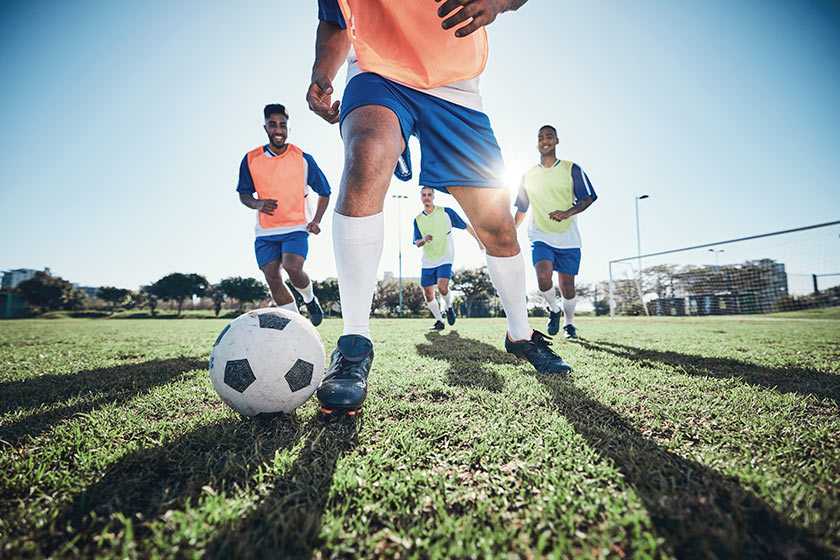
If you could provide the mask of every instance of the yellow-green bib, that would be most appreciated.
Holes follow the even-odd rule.
[[[437,260],[445,256],[447,249],[447,226],[446,213],[442,207],[436,206],[432,213],[427,215],[423,212],[419,213],[415,219],[422,238],[430,234],[433,236],[433,240],[424,244],[423,248],[426,258],[430,260]]]
[[[565,211],[572,207],[574,201],[573,182],[571,174],[573,163],[561,160],[554,167],[546,168],[538,165],[527,171],[524,177],[524,184],[533,214],[533,220],[538,228],[547,233],[562,233],[569,229],[572,223],[572,219],[566,219],[559,222],[550,218],[549,214],[556,210]]]

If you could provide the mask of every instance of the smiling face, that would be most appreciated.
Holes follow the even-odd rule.
[[[555,153],[555,149],[559,142],[555,130],[548,126],[544,126],[539,130],[538,137],[538,143],[537,147],[541,156],[553,155]]]
[[[277,153],[285,148],[288,131],[288,127],[287,123],[288,119],[285,115],[278,113],[274,113],[269,115],[265,122],[264,127],[269,139],[270,146],[273,152]]]

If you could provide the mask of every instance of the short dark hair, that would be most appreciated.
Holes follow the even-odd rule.
[[[553,126],[548,124],[544,124],[546,125],[541,126],[538,132],[541,132],[542,130],[547,128],[552,130],[556,138],[558,136],[556,128]]]
[[[422,193],[422,190],[427,189],[432,190],[434,193],[434,189],[432,187],[428,186],[421,186],[420,190],[421,190]]]
[[[288,120],[289,115],[284,105],[280,104],[267,104],[264,109],[264,119],[266,120],[273,114],[279,114],[284,115]]]

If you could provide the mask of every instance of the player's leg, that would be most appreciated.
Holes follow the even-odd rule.
[[[369,315],[376,284],[376,276],[384,241],[383,204],[392,174],[405,143],[399,119],[391,109],[377,105],[365,105],[352,108],[352,104],[345,103],[349,111],[342,120],[341,127],[345,150],[345,164],[333,221],[333,239],[344,328],[324,379],[317,394],[325,413],[344,410],[354,413],[359,410],[366,397],[366,382],[373,360],[373,350],[369,326]]]
[[[437,282],[437,286],[442,298],[444,304],[442,308],[442,314],[446,315],[449,326],[454,325],[456,317],[452,303],[452,295],[449,287],[451,275],[451,265],[448,265],[448,271],[439,276]]]
[[[550,251],[550,248],[540,245],[535,244],[533,251],[534,267],[537,275],[538,287],[548,306],[550,315],[547,327],[548,334],[553,336],[559,332],[560,309],[556,299],[556,290],[552,283],[552,278],[554,270],[553,257],[543,254],[546,250]]]
[[[421,284],[424,294],[425,301],[435,320],[434,325],[428,330],[444,330],[444,325],[438,302],[435,296],[435,278],[434,274],[436,269],[427,269],[425,268],[421,270]]]
[[[562,299],[564,319],[564,334],[565,338],[575,339],[578,338],[573,322],[576,305],[575,275],[570,274],[558,273]]]
[[[284,284],[282,276],[282,258],[278,258],[267,263],[260,267],[264,275],[270,291],[276,305],[281,308],[291,311],[298,312],[292,295]]]
[[[303,269],[306,253],[300,254],[301,249],[295,247],[290,244],[285,244],[282,260],[282,265],[287,274],[292,285],[301,295],[309,313],[311,322],[316,326],[322,322],[323,317],[323,313],[317,299],[314,295],[313,290],[312,283],[309,277]],[[290,252],[296,250],[300,252]]]

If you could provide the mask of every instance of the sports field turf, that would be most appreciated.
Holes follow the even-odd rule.
[[[580,319],[580,343],[556,342],[560,354],[576,368],[570,375],[541,375],[502,351],[504,320],[462,320],[442,333],[428,333],[429,320],[376,320],[372,323],[376,357],[363,417],[326,423],[312,399],[292,416],[260,420],[240,418],[220,402],[209,381],[206,358],[225,320],[189,318],[180,320],[76,319],[5,321],[0,331],[0,558],[31,557],[462,557],[840,557],[840,324],[839,320],[627,319]],[[319,328],[329,352],[340,331],[340,321],[328,320]]]

